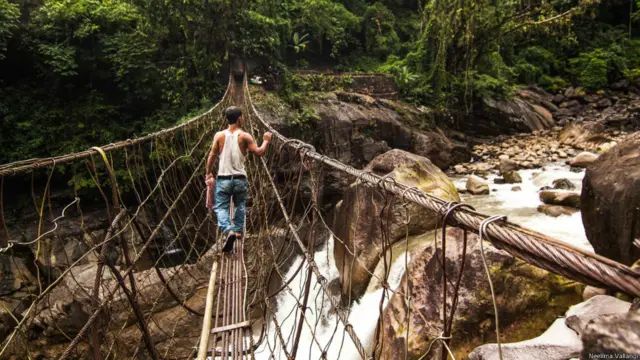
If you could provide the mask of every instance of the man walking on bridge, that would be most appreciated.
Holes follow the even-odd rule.
[[[245,217],[245,211],[248,188],[247,176],[245,168],[245,156],[249,152],[261,157],[266,153],[268,145],[272,137],[270,132],[264,132],[262,145],[258,146],[250,134],[242,130],[243,119],[241,109],[232,105],[225,110],[225,116],[228,122],[228,128],[215,134],[210,152],[207,159],[205,181],[209,191],[215,187],[215,201],[214,210],[216,214],[219,229],[226,237],[225,244],[223,248],[223,252],[230,252],[236,239],[243,236]],[[218,155],[220,159],[216,179],[213,175],[213,167]],[[230,214],[230,202],[233,198],[235,210],[232,218]],[[211,208],[212,204],[208,196],[206,207]]]

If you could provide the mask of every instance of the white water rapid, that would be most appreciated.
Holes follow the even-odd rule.
[[[567,179],[577,187],[571,191],[580,193],[585,170],[578,172],[570,171],[569,166],[561,163],[546,164],[542,169],[520,170],[519,173],[522,178],[523,182],[519,184],[494,184],[493,180],[498,176],[493,174],[488,177],[491,190],[489,195],[477,195],[461,194],[462,201],[475,207],[478,211],[490,215],[506,215],[510,221],[553,237],[585,250],[589,251],[593,250],[586,237],[583,226],[580,211],[569,216],[563,215],[556,218],[538,212],[537,207],[542,203],[539,198],[538,192],[542,186],[551,186],[554,180],[563,178]],[[467,177],[458,177],[453,179],[457,188],[464,189]],[[513,187],[521,187],[520,191],[512,191]]]
[[[344,327],[332,310],[330,302],[323,293],[315,275],[312,275],[312,288],[310,293],[308,305],[311,309],[306,312],[306,321],[303,328],[296,358],[301,359],[320,359],[324,350],[327,359],[361,359],[349,335],[344,331]],[[349,315],[349,320],[365,347],[369,347],[378,319],[378,309],[383,290],[378,286],[373,287],[358,301],[352,305]],[[283,337],[289,340],[288,350],[290,351],[293,337],[298,320],[295,316],[295,310],[298,303],[291,293],[296,294],[301,300],[305,283],[306,272],[301,270],[290,284],[291,292],[283,291],[278,297],[276,318],[282,329]],[[325,245],[315,253],[314,259],[318,266],[321,273],[330,281],[338,278],[339,274],[334,261],[333,254],[334,240],[331,236]],[[268,330],[268,343],[266,339],[256,352],[256,359],[287,359],[272,323]],[[404,255],[397,257],[391,265],[389,276],[389,285],[394,289],[398,286],[404,270],[405,258]],[[292,265],[285,278],[289,279],[294,273],[302,260],[300,256]],[[384,304],[389,300],[385,297]]]

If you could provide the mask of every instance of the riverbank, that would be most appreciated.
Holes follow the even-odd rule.
[[[569,132],[575,132],[580,125],[569,125],[563,128],[557,127],[547,130],[511,135],[501,135],[489,140],[475,139],[477,144],[472,146],[471,150],[472,158],[469,162],[460,163],[453,166],[447,173],[451,176],[474,174],[484,176],[498,172],[501,160],[508,159],[514,162],[518,169],[539,169],[548,164],[566,162],[583,151],[590,151],[596,153],[604,152],[630,136],[634,132],[615,129],[603,129],[600,134],[598,142],[583,142],[577,141],[573,138],[568,138]]]

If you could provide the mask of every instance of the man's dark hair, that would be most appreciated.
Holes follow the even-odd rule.
[[[230,106],[224,112],[226,117],[229,124],[235,124],[238,120],[242,114],[242,112],[240,108],[235,106]]]

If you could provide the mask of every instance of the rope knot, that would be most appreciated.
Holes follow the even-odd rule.
[[[443,230],[446,225],[448,220],[453,213],[458,209],[466,209],[471,211],[475,211],[475,208],[467,204],[461,203],[455,201],[451,201],[444,204],[441,209],[442,213],[443,213],[442,218],[442,222]]]
[[[393,177],[393,172],[380,176],[377,182],[377,186],[383,189],[384,189],[384,185],[387,181],[388,182],[392,185],[398,186],[397,180]]]
[[[327,281],[325,277],[321,275],[319,275],[318,278],[317,277],[319,283],[324,286],[325,285],[327,284]]]

